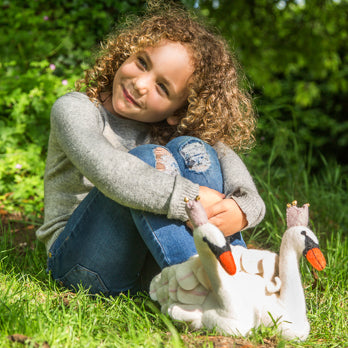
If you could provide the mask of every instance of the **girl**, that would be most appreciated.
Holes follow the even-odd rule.
[[[255,121],[250,98],[240,86],[236,65],[223,39],[213,33],[185,10],[161,5],[162,9],[149,9],[146,15],[140,18],[134,18],[108,38],[93,68],[87,71],[84,79],[77,84],[77,91],[58,98],[51,111],[51,129],[45,175],[45,223],[37,232],[37,237],[46,244],[48,255],[48,270],[61,285],[74,289],[81,285],[93,293],[116,295],[124,291],[146,290],[149,281],[160,268],[185,261],[196,252],[192,236],[187,224],[184,197],[191,199],[199,194],[211,222],[218,226],[233,244],[245,245],[239,231],[257,225],[264,216],[264,205],[244,164],[230,147],[240,150],[247,147],[252,140]],[[84,84],[87,93],[79,92]]]

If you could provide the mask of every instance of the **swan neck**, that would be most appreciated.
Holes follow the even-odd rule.
[[[206,245],[207,244],[200,241],[195,241],[198,253],[203,266],[210,280],[213,292],[214,292],[219,303],[222,308],[227,308],[230,304],[230,292],[225,289],[223,280],[226,275],[225,271],[215,256]]]
[[[279,260],[279,274],[282,285],[280,291],[280,299],[286,308],[288,312],[294,320],[306,319],[306,309],[304,293],[301,280],[299,265],[300,254],[292,247],[290,243],[285,243],[284,238],[280,249]]]

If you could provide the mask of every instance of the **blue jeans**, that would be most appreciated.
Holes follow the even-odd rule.
[[[140,290],[147,290],[150,280],[164,267],[183,262],[195,254],[196,250],[191,232],[183,222],[169,219],[164,216],[136,210],[123,206],[108,198],[97,189],[93,188],[72,214],[65,228],[54,243],[49,251],[48,264],[48,270],[51,274],[60,284],[72,289],[76,289],[81,285],[93,294],[102,293],[107,296],[114,295],[127,291],[134,293]],[[178,137],[169,142],[165,148],[169,156],[162,157],[165,170],[170,175],[181,175],[202,186],[207,186],[223,193],[223,180],[219,162],[214,149],[199,139],[188,137]],[[155,150],[162,146],[148,144],[137,147],[129,152],[156,168],[156,160]],[[241,233],[237,233],[233,237],[232,244],[245,246]]]

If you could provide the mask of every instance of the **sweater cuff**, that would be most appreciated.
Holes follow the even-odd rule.
[[[230,194],[225,198],[231,198],[235,201],[246,216],[247,221],[247,225],[244,230],[255,226],[261,222],[265,215],[266,208],[263,200],[258,197],[251,197],[249,194],[248,199]]]
[[[183,199],[186,197],[191,200],[195,198],[199,193],[199,185],[191,182],[190,180],[186,179],[179,175],[178,174],[175,178],[174,188],[169,205],[169,209],[167,217],[170,219],[174,219],[183,221],[187,221],[188,217],[185,209],[186,203]]]

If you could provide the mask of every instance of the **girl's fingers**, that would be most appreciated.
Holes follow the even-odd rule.
[[[199,190],[199,194],[201,201],[201,203],[205,209],[210,206],[224,199],[225,195],[215,190],[204,186],[200,186]]]
[[[227,198],[222,201],[215,204],[207,209],[208,221],[218,227],[224,234],[226,237],[242,230],[248,223],[245,215],[242,211],[238,205],[233,199]]]
[[[226,199],[224,199],[220,201],[206,208],[205,208],[208,218],[209,219],[222,213],[226,212],[228,209],[225,204]]]
[[[209,222],[218,227],[226,237],[240,231],[247,225],[246,217],[236,202],[230,198],[226,199],[221,199],[213,205],[209,205],[208,207],[204,207],[208,217]],[[189,221],[185,224],[192,230],[194,229],[192,225]]]
[[[189,219],[186,223],[186,225],[189,229],[193,231],[193,229],[194,229],[192,224],[190,220]]]

